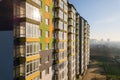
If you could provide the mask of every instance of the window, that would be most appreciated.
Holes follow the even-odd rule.
[[[20,46],[15,46],[15,57],[25,56],[25,46],[23,45],[18,45]]]
[[[42,20],[40,18],[40,14],[39,9],[35,7],[28,3],[26,3],[26,17],[34,20],[38,21]]]
[[[63,4],[64,5],[63,1],[60,1],[59,4],[60,8],[64,9],[63,8]]]
[[[20,47],[20,55],[23,56],[24,56],[24,53],[25,49],[23,48],[25,48],[22,44]]]
[[[64,5],[64,11],[67,12],[68,10],[67,5]],[[67,0],[63,0],[65,1]]]
[[[29,38],[38,38],[40,35],[39,25],[32,24],[30,23],[26,23],[26,37]]]
[[[39,48],[40,50],[39,46],[40,48],[39,43],[35,42],[27,42],[26,45],[26,56],[28,56],[35,55],[39,53]]]
[[[46,50],[50,49],[49,48],[49,43],[47,43],[46,46]]]
[[[39,34],[41,38],[42,36],[42,30],[40,28]]]
[[[64,33],[62,33],[62,38],[64,41]]]
[[[46,25],[49,25],[49,19],[45,19]]]
[[[42,43],[40,43],[40,52],[42,49]]]
[[[46,12],[49,12],[49,7],[50,6],[46,5]]]
[[[49,74],[49,67],[46,71],[46,74]]]
[[[38,70],[39,70],[39,63],[40,61],[36,59],[37,60],[30,61],[26,63],[26,75],[32,74],[33,73]]]
[[[64,23],[61,21],[59,21],[59,25],[58,23],[59,29],[64,29]]]
[[[25,10],[24,5],[26,4],[22,3],[20,5],[20,14],[19,12],[20,16],[21,17],[25,17]]]
[[[42,72],[40,72],[40,79],[42,79]]]
[[[19,77],[20,73],[20,66],[16,66],[15,69],[15,76],[18,77]]]
[[[32,63],[30,63],[30,70],[32,73]]]
[[[62,19],[64,19],[64,14],[62,10],[59,10],[59,17]]]
[[[18,35],[21,37],[25,37],[25,23],[23,22],[21,23],[20,24],[20,28],[19,26],[20,33]]]
[[[50,37],[49,36],[49,31],[46,31],[46,38]]]
[[[45,63],[48,63],[49,59],[49,56],[45,58]]]

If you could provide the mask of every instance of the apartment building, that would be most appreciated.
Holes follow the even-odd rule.
[[[85,67],[84,65],[85,70],[87,70],[87,67],[89,63],[89,44],[88,46],[89,42],[89,25],[87,21],[85,19],[84,26],[84,55],[85,53],[84,58],[85,59],[84,63]]]
[[[68,36],[67,38],[68,24],[67,22],[68,18],[68,7],[67,0],[55,0],[54,3],[54,30],[55,28],[54,33],[55,43],[54,47],[55,51],[54,53],[55,55],[55,65],[54,63],[55,67],[55,80],[68,80],[68,66],[67,68],[68,64],[67,55],[68,55],[67,50],[67,44],[68,46],[67,42]]]
[[[13,74],[15,80],[34,80],[39,79],[40,74],[39,76],[40,70],[39,72],[39,67],[40,59],[39,61],[40,56],[39,51],[39,40],[40,42],[39,35],[39,27],[41,18],[39,14],[40,14],[39,10],[41,6],[41,2],[38,0],[26,0],[28,1],[22,0],[24,1],[18,0],[4,0],[0,2],[1,6],[1,10],[3,10],[2,14],[1,15],[2,19],[1,27],[0,31],[1,30],[6,34],[5,39],[6,40],[8,36],[6,35],[11,35],[9,36],[11,40],[7,40],[12,42],[11,43],[13,44],[7,45],[12,46],[12,48],[10,47],[4,46],[9,49],[5,49],[7,50],[11,49],[10,52],[8,50],[8,54],[12,55],[13,56],[8,56],[13,59],[12,62],[13,60],[12,68],[13,70],[8,74]],[[11,80],[13,80],[13,78],[8,79]],[[5,64],[9,64],[9,61],[8,63]],[[8,59],[7,59],[8,61],[10,60]],[[6,77],[2,78],[5,79],[5,78]],[[3,52],[5,51],[0,51]],[[1,35],[2,37],[2,34]],[[11,67],[10,68],[11,70]]]
[[[86,44],[85,42],[86,48],[86,53],[85,51],[86,55],[86,59],[87,57],[86,61],[86,65],[89,65],[90,55],[90,33],[89,29],[90,31],[90,26],[86,20],[85,31],[85,40]]]
[[[76,77],[79,78],[79,73],[80,75],[79,71],[79,67],[80,61],[79,60],[81,56],[80,55],[80,49],[79,51],[80,43],[79,45],[80,39],[79,41],[80,33],[79,35],[80,31],[79,33],[80,29],[80,15],[77,11],[76,16],[76,45],[75,43],[76,47],[75,49],[76,51]]]
[[[40,45],[40,53],[39,51],[40,55],[40,68],[39,66],[40,70],[40,80],[52,80],[53,72],[52,68],[53,60],[53,26],[54,26],[52,22],[53,16],[52,11],[53,13],[53,4],[52,0],[41,0],[42,3],[40,11],[40,15],[42,16],[42,20],[40,26],[40,43],[39,41]]]
[[[39,45],[40,39],[40,29],[39,29],[41,22],[40,7],[41,9],[41,1],[39,0],[29,0],[25,1],[17,0],[13,0],[13,8],[14,14],[13,12],[14,18],[13,28],[14,34],[14,73],[14,79],[17,80],[38,80],[40,77],[40,72],[39,68],[40,60],[40,52],[39,54],[40,48],[40,43]]]
[[[80,69],[79,70],[81,71],[79,71],[81,75],[83,75],[87,69],[87,67],[89,63],[89,58],[90,52],[89,47],[90,49],[89,44],[89,31],[90,27],[87,21],[82,17],[80,17],[80,32],[79,30],[80,35],[80,39],[78,40],[82,40],[80,42],[80,57],[81,55],[79,62],[80,60]]]
[[[71,4],[68,4],[68,73],[69,77],[68,75],[68,80],[75,80],[76,78],[76,11],[75,7]]]
[[[80,16],[75,7],[71,4],[70,4],[68,0],[1,0],[0,3],[0,11],[1,9],[0,16],[0,51],[1,55],[0,62],[3,63],[0,67],[0,78],[4,80],[76,80],[76,75],[78,79],[79,75],[82,75],[87,70],[87,66],[89,63],[89,55],[90,50],[89,43],[90,30],[89,32],[90,27],[88,23],[85,19]]]

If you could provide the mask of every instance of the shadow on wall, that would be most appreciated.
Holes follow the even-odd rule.
[[[13,80],[13,32],[11,31],[0,31],[0,80]]]

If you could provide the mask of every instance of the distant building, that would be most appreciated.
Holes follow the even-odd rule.
[[[90,44],[92,45],[93,44],[97,44],[98,40],[96,39],[90,39]]]
[[[79,53],[76,53],[76,27],[77,29],[76,22],[76,14],[77,12],[75,8],[72,4],[68,4],[68,16],[69,14],[68,19],[68,73],[69,77],[68,75],[68,80],[76,80],[76,65],[75,67],[76,63],[76,55]]]
[[[89,40],[90,36],[89,38],[90,34],[90,30],[89,32],[90,28],[90,27],[87,21],[82,17],[80,17],[80,32],[79,30],[80,34],[79,32],[80,36],[80,57],[81,55],[79,62],[80,60],[80,74],[82,74],[83,75],[87,69],[88,63],[89,65],[90,51],[90,44],[89,46],[90,42],[90,38]]]
[[[108,37],[107,42],[110,42],[110,39]]]

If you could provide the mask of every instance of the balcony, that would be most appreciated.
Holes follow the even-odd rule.
[[[57,18],[59,18],[59,11],[55,11],[54,17]]]
[[[68,9],[69,12],[74,12],[72,13],[76,14],[76,10],[70,5]]]
[[[76,34],[79,34],[79,30],[76,30]]]
[[[76,26],[76,29],[79,29],[80,25],[78,23]]]
[[[72,6],[69,6],[68,11],[71,12],[72,10]]]
[[[26,0],[30,2],[29,3],[23,2],[25,1],[21,1],[18,3],[17,1],[14,5],[14,18],[16,22],[16,19],[26,18],[36,21],[40,23],[41,22],[41,18],[39,10],[40,4],[41,6],[41,1],[39,0],[35,0],[31,1],[34,3],[30,4],[32,2],[28,0]],[[33,5],[31,5],[35,3],[35,4],[39,6],[37,7],[36,7]]]
[[[68,29],[68,33],[69,32],[73,33],[73,27],[69,27]]]
[[[54,7],[59,7],[59,1],[58,0],[54,2]]]
[[[76,23],[79,23],[79,19],[76,19]]]
[[[68,41],[72,41],[76,39],[75,38],[74,39],[73,34],[69,34],[68,37]]]
[[[59,8],[63,9],[63,6],[60,5],[60,1],[58,0],[56,1],[55,2],[54,6],[55,8]],[[62,1],[61,0],[61,2],[62,2]]]
[[[73,21],[74,20],[70,19],[69,18],[68,25],[73,26]]]
[[[59,29],[64,30],[64,26],[59,23],[61,22],[56,22],[55,25],[55,29]]]
[[[14,74],[15,78],[20,77],[22,77],[22,79],[25,75],[25,67],[23,66],[26,66],[22,64],[20,65],[15,67],[14,70]]]
[[[67,0],[63,0],[65,4],[67,4]]]
[[[26,54],[24,53],[26,52],[25,45],[19,45],[21,46],[16,46],[14,52],[15,50],[14,55],[15,58],[21,57],[25,57]]]
[[[73,18],[73,13],[71,12],[68,13],[68,18]]]
[[[16,38],[25,37],[26,37],[26,33],[25,30],[26,32],[25,27],[21,26],[22,27],[16,26],[14,30],[14,35]]]
[[[39,25],[36,25],[31,23],[25,22],[21,22],[20,25],[17,26],[16,24],[14,27],[14,37],[17,38],[39,38],[40,36],[40,34]]]
[[[41,0],[31,0],[37,4],[37,5],[42,6],[42,4]]]

